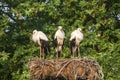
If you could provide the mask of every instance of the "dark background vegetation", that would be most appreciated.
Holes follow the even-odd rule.
[[[80,52],[82,57],[86,57],[91,58],[98,61],[101,66],[103,70],[105,80],[120,80],[120,0],[0,0],[0,80],[29,80],[30,76],[29,71],[28,73],[27,61],[32,58],[35,57],[39,56],[39,49],[38,45],[37,45],[30,40],[31,35],[33,30],[35,29],[43,31],[48,37],[50,41],[51,49],[51,55],[47,56],[48,59],[53,59],[55,54],[55,50],[53,46],[52,39],[53,34],[54,34],[57,29],[58,25],[64,26],[63,27],[63,28],[66,34],[63,53],[63,58],[70,58],[72,57],[70,53],[69,46],[69,38],[72,31],[78,27],[82,28],[83,30],[84,36],[84,40],[81,42],[80,47]]]

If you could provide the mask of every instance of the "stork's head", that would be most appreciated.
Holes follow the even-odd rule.
[[[38,30],[33,30],[33,34],[35,34],[37,31]]]
[[[77,31],[78,29],[81,33],[82,31],[82,29],[81,28],[77,28]]]
[[[58,29],[61,30],[62,30],[62,26],[58,26]]]

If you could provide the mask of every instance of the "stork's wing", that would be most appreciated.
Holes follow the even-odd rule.
[[[47,41],[48,41],[48,38],[47,37],[43,32],[39,31],[39,34],[38,32],[40,39]]]
[[[71,42],[74,38],[75,40],[76,34],[74,30],[71,34],[70,39]]]

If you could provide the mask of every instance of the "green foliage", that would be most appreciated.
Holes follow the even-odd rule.
[[[98,61],[102,67],[105,76],[105,80],[119,80],[120,78],[120,45],[120,7],[120,1],[118,0],[88,0],[90,1],[84,0],[32,0],[2,0],[0,3],[0,80],[28,80],[30,79],[30,75],[28,71],[27,62],[30,59],[34,57],[39,57],[39,48],[37,44],[33,43],[30,39],[33,30],[35,29],[43,31],[48,37],[50,41],[51,49],[51,53],[47,58],[52,60],[55,56],[55,51],[52,38],[54,34],[57,29],[58,24],[59,25],[63,26],[63,28],[66,34],[63,51],[63,57],[65,58],[69,58],[73,56],[70,53],[69,44],[69,40],[71,32],[78,27],[82,27],[84,35],[84,40],[81,42],[80,47],[80,52],[82,57],[87,57],[92,58]],[[6,7],[8,8],[10,9],[6,9]]]

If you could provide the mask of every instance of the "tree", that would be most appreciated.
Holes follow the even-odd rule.
[[[52,36],[57,29],[58,26],[61,25],[66,33],[66,35],[63,52],[64,57],[68,57],[70,58],[71,56],[69,48],[69,39],[71,32],[77,28],[77,27],[81,27],[83,30],[84,35],[84,39],[81,44],[80,47],[82,57],[87,57],[92,58],[98,61],[103,68],[104,73],[105,77],[105,80],[115,80],[115,79],[119,80],[120,78],[119,73],[120,75],[120,66],[119,68],[120,59],[119,55],[120,51],[120,26],[120,8],[119,10],[120,5],[120,1],[118,0],[102,0],[104,1],[98,0],[89,0],[91,1],[83,0],[50,0],[2,0],[0,3],[0,68],[0,76],[1,74],[0,79],[5,80],[22,80],[27,79],[29,80],[29,76],[28,69],[26,65],[26,62],[30,59],[34,57],[39,56],[39,47],[32,42],[31,43],[30,37],[33,30],[35,29],[43,31],[48,37],[51,42],[50,41],[51,47],[51,51],[52,51],[50,56],[47,56],[47,58],[54,58],[55,51],[52,42]]]

